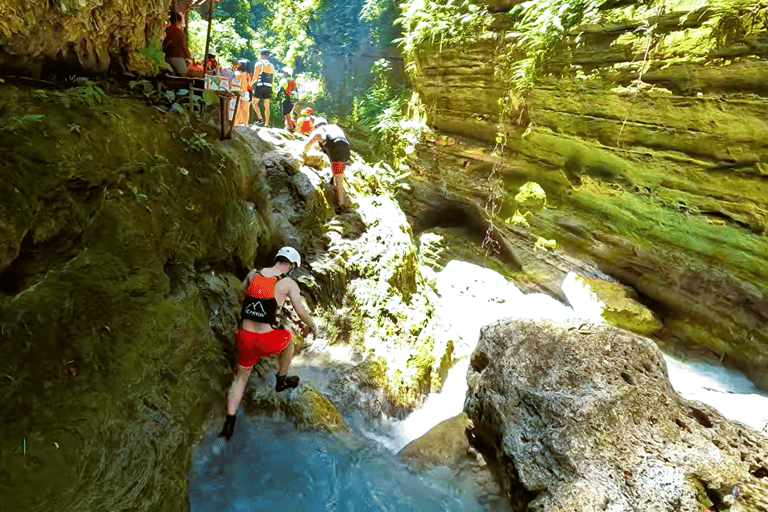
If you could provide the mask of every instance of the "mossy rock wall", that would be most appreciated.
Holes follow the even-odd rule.
[[[93,106],[71,91],[38,90],[4,85],[0,87],[0,241],[0,304],[2,387],[3,434],[0,439],[3,506],[9,510],[180,510],[184,503],[191,448],[230,379],[227,355],[236,323],[237,294],[244,269],[271,243],[271,224],[262,212],[269,210],[255,144],[239,138],[219,144],[216,132],[181,113],[164,113],[135,100],[107,96]],[[69,362],[77,367],[77,377],[67,375]]]
[[[0,60],[5,72],[16,71],[39,73],[58,73],[62,78],[75,72],[104,73],[111,67],[141,74],[155,74],[163,58],[160,48],[171,2],[167,0],[60,0],[43,2],[20,0],[0,0]]]
[[[422,141],[411,161],[414,190],[405,199],[410,217],[418,219],[434,195],[453,195],[482,210],[494,191],[502,191],[496,226],[517,210],[514,197],[525,182],[537,182],[547,194],[547,207],[531,216],[529,233],[552,241],[639,292],[642,299],[660,315],[665,327],[657,335],[701,345],[742,366],[765,388],[768,365],[768,335],[763,327],[768,319],[768,216],[768,110],[765,54],[768,31],[762,21],[768,12],[762,3],[750,1],[706,2],[625,3],[615,8],[606,5],[562,37],[529,90],[516,94],[514,80],[503,72],[515,58],[507,44],[512,34],[507,2],[492,2],[495,19],[485,33],[459,47],[426,45],[412,58],[413,81],[428,108],[429,122],[438,131]],[[503,231],[521,247],[530,237],[509,226]],[[493,153],[497,132],[507,136],[503,154]]]

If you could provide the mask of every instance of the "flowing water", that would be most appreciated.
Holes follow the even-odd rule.
[[[267,418],[240,415],[235,436],[226,444],[212,432],[196,453],[189,482],[191,510],[211,512],[234,511],[463,511],[507,510],[500,496],[490,496],[471,479],[463,476],[463,471],[434,466],[422,472],[414,473],[384,444],[365,435],[353,424],[350,433],[341,435],[297,431],[292,424]]]
[[[228,444],[216,436],[218,429],[211,431],[195,452],[189,483],[189,496],[193,512],[251,511],[508,511],[505,498],[491,492],[472,476],[472,468],[465,466],[454,469],[431,467],[415,473],[395,455],[408,442],[419,437],[436,424],[461,412],[467,387],[466,380],[468,357],[476,344],[480,327],[499,318],[544,318],[555,320],[599,321],[600,306],[593,303],[589,293],[572,288],[566,291],[575,308],[570,308],[543,294],[525,295],[495,272],[465,263],[451,262],[441,273],[433,275],[440,300],[435,309],[445,325],[445,335],[458,339],[455,355],[461,358],[450,371],[441,391],[428,396],[423,407],[403,420],[380,418],[373,420],[354,411],[342,411],[352,431],[342,435],[297,431],[292,423],[239,413],[235,435]],[[665,355],[672,384],[683,397],[709,403],[730,419],[740,421],[757,429],[765,429],[768,422],[768,396],[759,393],[747,379],[736,372],[706,362],[682,360]],[[294,372],[323,390],[328,379],[324,369],[309,358],[298,357],[294,362]],[[332,357],[344,359],[343,351],[336,347],[325,347]],[[453,318],[465,318],[460,325],[451,324]]]

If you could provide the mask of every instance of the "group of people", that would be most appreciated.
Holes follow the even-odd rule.
[[[296,97],[298,88],[292,76],[293,70],[286,66],[283,70],[283,77],[279,84],[278,99],[282,99],[281,107],[286,130],[308,136],[309,140],[304,147],[304,157],[314,144],[318,143],[321,150],[327,154],[331,162],[332,182],[336,190],[337,202],[336,213],[341,213],[346,209],[343,185],[343,175],[344,163],[350,158],[350,147],[347,137],[339,126],[330,123],[323,117],[314,117],[312,107],[305,108],[297,120],[293,121],[293,112],[297,106]],[[241,85],[242,96],[234,121],[235,125],[247,125],[251,107],[255,112],[260,124],[269,128],[269,103],[271,98],[273,79],[275,68],[269,60],[269,51],[262,50],[259,61],[255,65],[252,73],[249,72],[249,61],[239,60],[235,67],[236,73],[235,77]],[[258,107],[262,101],[264,106],[264,113]]]
[[[259,59],[252,68],[250,61],[243,59],[237,61],[233,67],[233,76],[239,84],[241,92],[241,100],[234,121],[235,126],[249,124],[250,110],[254,111],[259,123],[266,127],[270,127],[270,101],[272,94],[273,81],[275,73],[275,69],[269,58],[269,50],[261,50]],[[263,112],[261,108],[263,104]]]
[[[237,411],[253,367],[262,356],[278,356],[275,390],[279,392],[298,387],[300,378],[287,375],[293,355],[292,333],[279,325],[279,315],[286,301],[290,301],[299,317],[312,333],[317,333],[317,326],[303,302],[298,285],[288,274],[301,265],[300,254],[293,247],[284,247],[277,252],[273,265],[266,268],[251,270],[243,282],[243,297],[241,309],[241,321],[235,337],[235,374],[228,393],[226,419],[220,435],[229,441],[234,432]],[[330,159],[337,200],[336,214],[344,212],[343,168],[350,155],[349,143],[342,129],[321,117],[315,117],[311,108],[305,108],[298,119],[293,119],[298,90],[291,67],[285,67],[278,89],[285,129],[308,137],[302,153],[304,157],[316,142]],[[263,50],[253,68],[248,60],[239,60],[233,66],[231,74],[240,84],[241,101],[235,116],[235,125],[248,124],[251,108],[265,128],[270,126],[270,102],[275,71],[267,50]],[[183,32],[184,20],[178,13],[172,11],[163,46],[167,62],[179,76],[187,76],[196,72]],[[203,74],[227,74],[227,70],[221,69],[214,54],[208,54],[203,63],[197,65]]]

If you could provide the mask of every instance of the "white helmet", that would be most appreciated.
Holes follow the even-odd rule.
[[[282,257],[286,258],[289,262],[293,263],[298,268],[301,264],[301,259],[299,253],[292,247],[287,246],[282,248],[277,252],[276,257]]]
[[[316,117],[314,121],[314,126],[316,127],[322,125],[328,124],[327,119],[323,117]]]

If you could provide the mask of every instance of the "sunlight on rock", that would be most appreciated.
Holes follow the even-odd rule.
[[[600,323],[604,322],[602,315],[603,307],[606,305],[598,299],[596,294],[592,290],[577,274],[569,271],[562,285],[562,290],[576,313],[581,318],[594,322]]]
[[[575,310],[591,321],[604,321],[612,325],[647,335],[652,333],[662,327],[660,320],[646,307],[630,297],[627,290],[618,283],[592,277],[584,277],[569,271],[562,286],[563,291]]]

